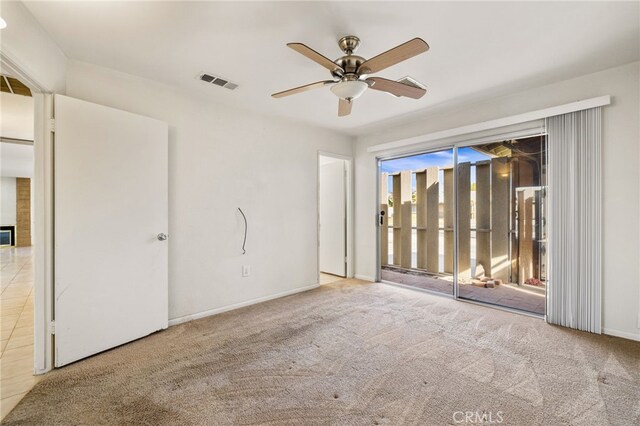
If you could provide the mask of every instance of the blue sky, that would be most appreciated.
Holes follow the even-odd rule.
[[[381,172],[386,173],[393,173],[405,170],[410,170],[414,171],[436,166],[441,167],[453,166],[453,149],[440,151],[384,161],[381,162]],[[458,148],[458,158],[459,162],[469,162],[473,163],[491,158],[469,147]],[[412,191],[416,189],[416,177],[413,173],[411,185]],[[475,182],[475,168],[472,168],[470,177],[471,182]],[[392,192],[392,177],[389,175],[389,192]],[[444,190],[441,184],[440,193]]]
[[[405,170],[420,170],[429,167],[435,166],[444,167],[453,165],[453,150],[447,150],[401,158],[383,161],[381,163],[381,172],[393,173]],[[458,148],[458,156],[459,162],[476,162],[491,158],[468,147]]]

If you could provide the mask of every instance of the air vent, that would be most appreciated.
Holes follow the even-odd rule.
[[[201,81],[232,90],[237,89],[238,85],[227,80],[207,73],[201,73],[198,77]]]
[[[426,87],[422,84],[416,80],[411,77],[407,76],[403,77],[403,78],[396,80],[396,82],[404,84],[408,86],[409,86],[426,90]],[[401,97],[389,92],[388,93],[389,95],[397,98]]]
[[[426,90],[426,86],[409,76],[406,76],[396,81],[397,82],[414,87]]]

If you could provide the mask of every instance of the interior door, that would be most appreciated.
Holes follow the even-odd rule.
[[[55,145],[54,149],[55,231],[55,364],[59,367],[168,327],[168,243],[166,239],[168,224],[168,127],[165,123],[149,118],[64,96],[55,95]]]
[[[320,243],[320,271],[344,277],[346,276],[346,165],[344,160],[321,156],[320,163],[319,203]]]

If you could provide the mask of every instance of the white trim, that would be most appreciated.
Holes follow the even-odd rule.
[[[286,291],[267,296],[261,297],[238,303],[224,306],[222,307],[196,313],[175,318],[168,321],[169,327],[176,325],[198,319],[237,309],[275,299],[303,292],[315,289],[320,287],[318,283],[311,285]]]
[[[13,76],[20,80],[24,84],[33,92],[40,93],[50,93],[50,91],[45,88],[38,82],[30,77],[28,72],[25,72],[26,68],[13,59],[13,55],[8,54],[4,49],[0,54],[3,72]]]
[[[640,334],[625,332],[626,331],[621,331],[609,328],[602,328],[602,334],[608,335],[611,336],[619,337],[631,340],[640,341]]]
[[[34,174],[35,179],[34,186],[35,229],[33,241],[34,245],[34,263],[35,267],[34,282],[34,344],[35,374],[43,374],[53,369],[53,339],[50,326],[53,320],[53,258],[54,254],[53,235],[53,136],[48,127],[53,111],[53,96],[50,94],[34,93],[35,109]]]
[[[518,124],[539,120],[549,117],[596,107],[608,105],[611,103],[611,96],[607,95],[534,111],[502,118],[454,128],[390,142],[371,146],[367,148],[367,152],[376,152],[406,147],[426,142],[442,140],[448,138]]]
[[[326,151],[320,150],[318,150],[318,154],[323,156],[352,161],[353,157],[352,156],[334,153]]]
[[[354,278],[357,279],[370,282],[376,282],[375,278],[367,275],[357,274],[356,275],[355,273]]]

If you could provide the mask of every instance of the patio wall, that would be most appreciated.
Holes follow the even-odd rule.
[[[528,278],[539,278],[539,256],[534,256],[533,223],[535,219],[533,193],[519,198],[518,207],[519,215],[517,249],[513,252],[515,259],[509,262],[510,217],[513,211],[510,201],[510,168],[506,158],[500,157],[474,163],[465,162],[458,164],[458,254],[459,278],[468,279],[476,275],[476,266],[482,265],[485,276],[500,279],[504,282],[514,281],[521,284]],[[381,200],[380,210],[385,212],[381,234],[381,264],[420,269],[435,274],[454,274],[454,229],[455,213],[453,168],[431,167],[423,170],[412,171],[408,170],[392,174],[392,208],[388,201],[388,173],[382,173],[380,178]],[[416,201],[413,209],[411,182],[414,173],[416,184]],[[475,167],[475,191],[471,191],[471,168]],[[415,210],[415,225],[412,220],[412,215]],[[443,183],[439,179],[440,174],[444,176]],[[445,244],[438,244],[443,237]],[[443,197],[441,201],[441,184]]]

